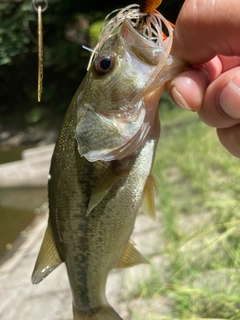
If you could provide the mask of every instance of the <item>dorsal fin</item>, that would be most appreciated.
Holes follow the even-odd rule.
[[[57,267],[63,262],[56,247],[52,232],[52,229],[50,224],[48,221],[48,224],[42,244],[40,249],[34,269],[32,276],[32,282],[33,284],[37,284],[43,280],[46,277]]]
[[[138,264],[145,263],[149,263],[147,259],[135,248],[134,244],[130,241],[129,240],[125,247],[124,251],[115,268],[127,268]]]
[[[154,175],[152,174],[150,174],[147,179],[146,183],[144,187],[143,197],[141,206],[143,211],[148,214],[151,219],[155,221],[156,220],[156,216],[155,199],[154,199],[157,193],[158,187],[158,183]]]

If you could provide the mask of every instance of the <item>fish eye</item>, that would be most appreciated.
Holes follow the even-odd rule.
[[[115,64],[115,59],[113,55],[107,54],[103,54],[99,56],[98,56],[95,61],[95,70],[98,74],[102,75],[107,73],[112,70]]]

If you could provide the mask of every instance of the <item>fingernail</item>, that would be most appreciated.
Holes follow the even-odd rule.
[[[173,86],[170,93],[173,99],[176,103],[177,104],[182,108],[186,110],[191,110],[192,112],[192,110],[186,102],[185,100],[176,88],[177,87]]]
[[[227,115],[234,119],[240,119],[240,79],[232,79],[223,87],[219,95],[219,103],[221,107]]]

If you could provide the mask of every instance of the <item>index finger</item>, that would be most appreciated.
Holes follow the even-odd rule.
[[[239,0],[186,0],[179,14],[176,24],[172,49],[171,54],[177,58],[194,63],[203,63],[208,61],[218,54],[229,56],[240,55],[240,43],[239,38],[240,26],[239,21],[240,11]]]

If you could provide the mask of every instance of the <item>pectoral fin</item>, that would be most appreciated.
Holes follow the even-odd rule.
[[[111,164],[104,173],[98,182],[92,194],[89,202],[87,211],[86,216],[99,204],[108,193],[116,182],[119,180],[122,175],[121,172],[114,170],[114,169]]]
[[[42,244],[38,255],[34,270],[32,276],[32,282],[33,284],[37,284],[40,282],[46,277],[57,267],[63,262],[59,254],[53,237],[52,230],[50,223],[48,223],[48,224]]]
[[[156,216],[155,199],[154,199],[156,195],[158,188],[158,183],[156,179],[153,174],[150,174],[147,179],[144,189],[142,203],[142,210],[147,213],[151,219],[155,221],[156,220]]]
[[[122,255],[115,268],[127,268],[138,264],[145,263],[149,263],[147,259],[135,248],[133,243],[129,241],[126,246]]]

